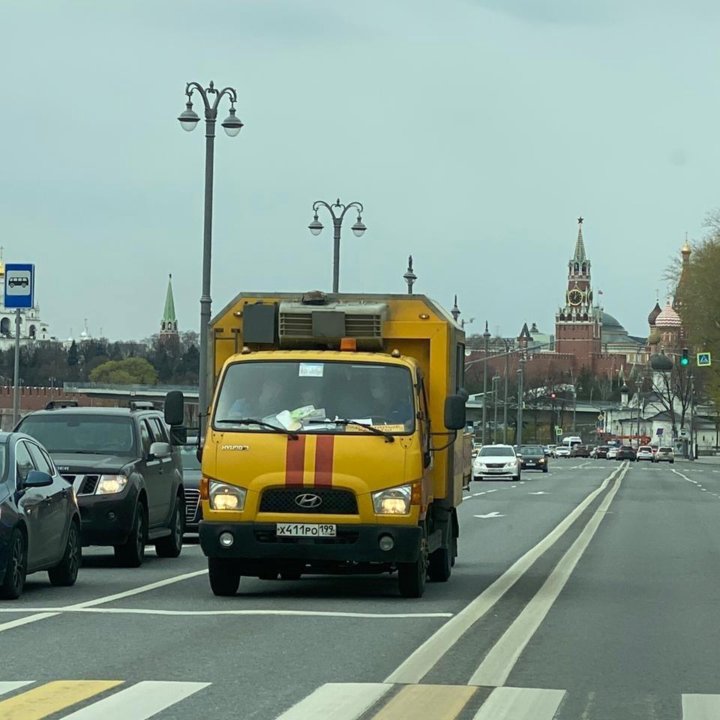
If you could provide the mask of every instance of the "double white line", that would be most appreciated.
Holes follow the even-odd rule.
[[[586,549],[616,494],[630,464],[624,461],[596,490],[592,492],[541,541],[524,555],[459,613],[438,630],[415,651],[386,679],[386,683],[418,684],[472,626],[487,613],[528,570],[569,528],[590,505],[610,484],[614,483],[575,541],[559,562],[542,587],[494,646],[472,676],[467,684],[497,687],[503,686],[520,655],[545,617],[565,585],[580,558]]]

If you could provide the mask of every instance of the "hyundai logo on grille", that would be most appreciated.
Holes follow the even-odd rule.
[[[322,498],[315,494],[306,493],[296,495],[295,502],[299,507],[307,509],[316,508],[322,504]]]

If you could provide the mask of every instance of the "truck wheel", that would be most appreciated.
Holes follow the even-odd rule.
[[[146,536],[146,514],[143,502],[138,502],[132,527],[129,536],[125,543],[114,547],[116,562],[123,567],[139,567],[142,563],[144,559]]]
[[[59,564],[48,570],[48,576],[51,584],[55,586],[71,586],[75,584],[81,562],[81,547],[79,531],[76,521],[72,521],[69,530],[67,542],[63,557]]]
[[[13,530],[8,547],[9,551],[8,557],[8,561],[4,577],[0,583],[0,597],[4,599],[18,599],[22,593],[24,586],[27,569],[27,549],[25,537],[17,528]]]
[[[225,558],[211,558],[208,558],[208,570],[210,585],[213,593],[217,596],[234,596],[237,592],[239,586],[240,576],[240,569],[239,565],[236,561]]]
[[[171,535],[160,538],[155,544],[156,552],[159,557],[168,558],[177,558],[181,553],[183,541],[185,512],[184,505],[182,498],[179,495],[176,499],[175,508],[169,526],[171,530]]]
[[[429,555],[428,575],[430,580],[436,582],[445,582],[450,578],[452,569],[453,559],[453,549],[451,545],[450,547],[439,548]]]
[[[410,563],[398,563],[398,578],[400,594],[404,597],[409,598],[420,598],[424,593],[428,569],[428,561],[427,542],[424,530],[420,540],[419,551],[417,561]]]

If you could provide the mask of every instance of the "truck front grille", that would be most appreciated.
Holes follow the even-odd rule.
[[[199,504],[200,498],[199,490],[185,488],[184,492],[185,496],[185,520],[187,523],[191,523],[195,522]]]
[[[356,515],[358,511],[356,496],[351,491],[338,489],[292,488],[269,488],[262,493],[259,511],[264,512],[303,514],[311,514],[320,515],[325,514]],[[320,498],[319,504],[311,498],[313,497]]]

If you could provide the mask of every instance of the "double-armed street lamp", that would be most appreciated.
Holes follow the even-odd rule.
[[[322,200],[314,201],[312,208],[315,216],[308,227],[313,235],[318,236],[322,231],[324,226],[319,220],[318,211],[321,207],[327,209],[331,216],[333,222],[334,236],[333,265],[333,293],[339,293],[339,262],[341,231],[343,221],[347,212],[352,208],[357,209],[357,218],[351,229],[355,237],[361,237],[367,229],[362,220],[363,206],[360,202],[354,201],[343,205],[338,198],[334,203],[330,204]]]
[[[244,125],[236,116],[237,91],[233,88],[226,87],[221,90],[216,89],[212,81],[206,89],[196,82],[188,82],[186,86],[186,109],[177,117],[183,129],[193,131],[201,119],[193,109],[192,98],[196,92],[203,101],[206,126],[204,229],[202,265],[202,286],[200,302],[200,348],[198,410],[200,429],[199,435],[203,433],[209,401],[210,375],[208,371],[208,356],[209,326],[211,318],[211,294],[212,222],[215,129],[219,104],[224,97],[228,98],[230,105],[229,114],[221,124],[228,136],[235,137]]]

